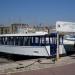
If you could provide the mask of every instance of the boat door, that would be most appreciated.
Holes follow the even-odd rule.
[[[50,52],[51,56],[54,56],[56,54],[57,44],[56,40],[56,36],[50,36]]]
[[[51,56],[54,56],[56,53],[57,45],[55,44],[50,44],[50,52]]]

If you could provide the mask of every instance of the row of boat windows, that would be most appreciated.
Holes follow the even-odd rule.
[[[56,44],[56,37],[46,37],[42,36],[28,37],[23,37],[19,36],[21,37],[0,37],[0,45],[11,45],[24,46],[43,46],[52,44]]]

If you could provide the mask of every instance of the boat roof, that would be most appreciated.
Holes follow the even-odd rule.
[[[29,33],[23,34],[25,33],[21,33],[17,34],[0,34],[0,37],[7,36],[43,36],[47,34],[39,34],[33,33]]]
[[[55,37],[58,35],[55,33],[49,33],[51,34],[45,33],[39,33],[41,34],[37,33],[24,33],[26,34],[22,33],[17,34],[19,33],[15,34],[0,34],[0,37],[4,37],[8,36],[6,37],[14,36],[18,37],[16,36],[46,36],[44,35],[48,36]]]

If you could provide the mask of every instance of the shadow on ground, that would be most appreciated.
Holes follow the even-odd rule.
[[[71,51],[73,52],[69,52],[68,51],[67,56],[72,57],[72,59],[75,59],[75,51]]]
[[[20,55],[16,55],[4,53],[0,52],[0,58],[3,58],[14,61],[25,60],[36,59],[41,58],[45,58],[50,59],[52,57],[44,57],[34,56],[30,56]]]

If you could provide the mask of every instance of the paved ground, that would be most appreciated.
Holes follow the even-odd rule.
[[[44,69],[32,71],[22,72],[14,73],[10,75],[75,75],[75,64],[70,64],[68,65],[59,67],[51,68]]]
[[[0,75],[42,75],[40,74],[47,75],[75,75],[75,54],[70,56],[64,57],[63,57],[60,59],[58,59],[60,60],[54,63],[53,64],[52,60],[48,59],[41,59],[41,62],[36,62],[38,61],[34,59],[34,60],[20,61],[13,63],[6,64],[0,65]]]

